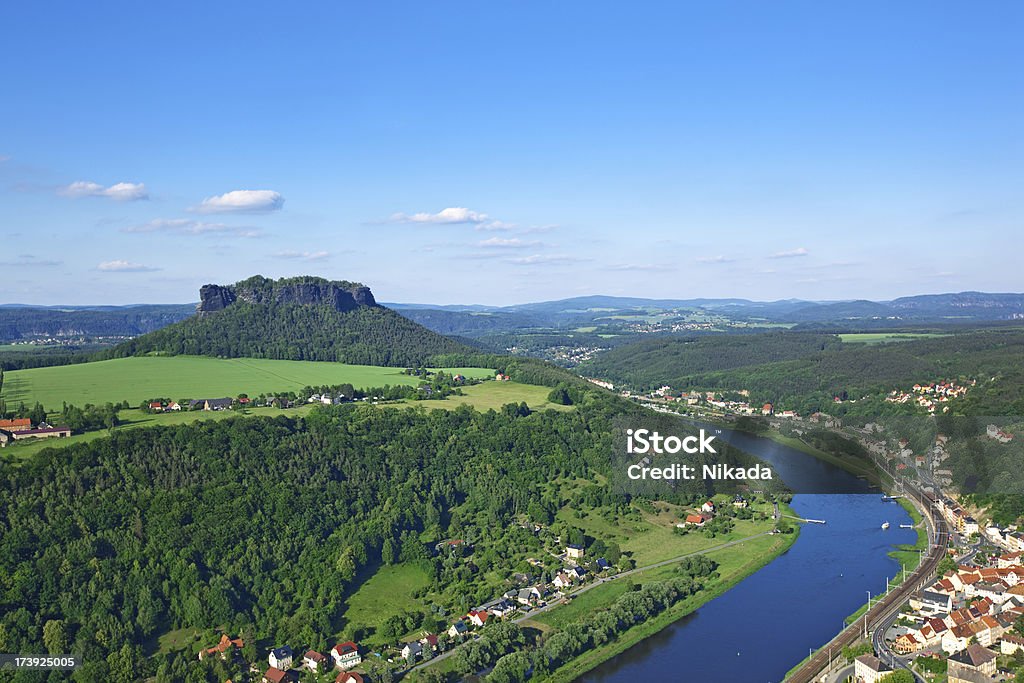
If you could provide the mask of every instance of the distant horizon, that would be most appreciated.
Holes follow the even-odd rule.
[[[876,303],[888,303],[899,299],[932,296],[951,296],[969,294],[977,294],[995,296],[1024,296],[1024,292],[1002,291],[989,291],[972,289],[956,291],[942,291],[922,292],[881,299],[861,297],[830,299],[813,299],[797,297],[774,299],[758,299],[740,296],[653,296],[622,294],[618,295],[595,293],[516,302],[507,304],[454,302],[446,303],[435,301],[385,301],[379,297],[372,284],[362,283],[369,287],[377,303],[384,306],[404,305],[415,306],[506,308],[536,304],[557,302],[585,298],[598,297],[618,299],[636,299],[658,301],[717,301],[740,300],[755,304],[768,304],[790,302],[797,302],[813,304],[831,304],[864,301]],[[108,307],[125,308],[156,305],[173,306],[198,305],[199,301],[155,301],[124,303],[46,303],[0,302],[0,308],[89,308]],[[211,283],[226,285],[234,283]],[[302,277],[297,275],[284,277]]]

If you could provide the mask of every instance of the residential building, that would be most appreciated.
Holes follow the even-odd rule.
[[[356,666],[361,663],[362,659],[359,653],[358,647],[353,641],[346,641],[335,645],[331,651],[331,656],[334,661],[335,666],[342,669],[348,669]]]
[[[466,615],[468,620],[475,626],[482,627],[486,622],[490,615],[487,611],[483,610],[479,611],[473,610]]]
[[[209,656],[218,655],[226,659],[226,653],[232,648],[240,650],[244,645],[244,640],[240,638],[231,639],[227,634],[222,634],[221,638],[218,644],[210,648],[202,650],[198,653],[198,658],[202,660]]]
[[[270,666],[274,668],[286,670],[291,667],[293,660],[293,652],[291,648],[287,646],[283,646],[272,650],[271,651],[268,658]]]
[[[0,429],[9,432],[15,432],[31,430],[32,428],[31,420],[27,418],[17,418],[13,419],[8,419],[0,420]]]
[[[303,657],[303,663],[306,668],[313,672],[318,673],[330,668],[330,659],[326,656],[319,652],[314,650],[308,650]]]
[[[297,681],[297,677],[291,671],[283,670],[272,666],[262,675],[262,683],[294,683]]]
[[[965,649],[950,656],[948,660],[948,683],[975,683],[979,680],[988,680],[996,673],[996,653],[976,643],[970,645]]]
[[[409,661],[413,661],[421,656],[423,649],[421,643],[414,641],[405,645],[401,651],[401,654],[403,658]]]
[[[892,671],[890,667],[882,663],[878,658],[871,654],[866,654],[856,658],[854,664],[854,679],[855,683],[877,683],[883,676]]]

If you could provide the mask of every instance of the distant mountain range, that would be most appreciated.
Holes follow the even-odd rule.
[[[765,302],[736,298],[657,299],[595,295],[507,306],[388,303],[382,304],[397,310],[438,310],[477,313],[578,313],[608,310],[651,308],[661,310],[682,309],[700,309],[729,313],[733,316],[785,318],[789,320],[881,316],[966,317],[985,319],[1007,319],[1024,315],[1024,293],[961,292],[903,297],[888,301],[853,300],[823,301],[792,299]]]
[[[476,336],[483,330],[495,333],[536,328],[569,329],[585,325],[606,324],[614,320],[645,313],[702,314],[738,323],[759,324],[782,324],[803,327],[853,326],[865,328],[928,324],[990,323],[1024,318],[1024,294],[1004,293],[961,292],[957,293],[904,297],[888,301],[851,300],[847,301],[810,301],[793,299],[764,302],[736,298],[718,299],[651,299],[631,297],[591,296],[502,307],[446,305],[442,306],[394,303],[386,304],[410,318],[442,333]]]
[[[816,301],[793,299],[764,302],[737,298],[659,299],[595,295],[507,306],[386,303],[381,306],[401,312],[403,316],[441,334],[472,337],[528,330],[572,329],[580,326],[606,324],[617,318],[657,313],[702,314],[740,323],[784,324],[805,328],[819,328],[832,326],[891,327],[904,325],[992,323],[1024,318],[1024,293],[961,292],[903,297],[887,301],[852,300],[838,301]],[[134,336],[147,333],[193,316],[197,304],[110,306],[38,306],[3,303],[0,307],[0,342],[49,336]],[[335,303],[352,295],[339,289],[323,295]],[[226,290],[212,289],[208,301],[216,300]],[[306,295],[296,289],[300,298]]]

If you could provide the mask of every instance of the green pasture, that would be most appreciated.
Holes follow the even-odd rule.
[[[41,403],[49,411],[59,411],[64,402],[77,405],[126,401],[135,406],[147,398],[164,397],[176,400],[183,398],[210,398],[251,394],[297,391],[306,386],[335,385],[349,383],[358,388],[417,383],[419,379],[404,374],[400,368],[353,365],[325,362],[254,359],[224,359],[190,356],[156,356],[152,357],[134,357],[80,364],[9,371],[5,374],[1,397],[10,405]],[[460,373],[468,377],[488,377],[494,370],[475,368],[453,368],[445,371]]]

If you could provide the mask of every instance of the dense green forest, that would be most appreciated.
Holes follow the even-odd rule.
[[[882,415],[899,413],[901,407],[881,401],[884,393],[896,388],[908,388],[918,382],[972,378],[979,382],[957,406],[958,411],[977,415],[1024,414],[1024,330],[989,330],[951,334],[939,337],[875,345],[843,344],[837,336],[799,333],[774,333],[758,335],[655,339],[615,348],[581,367],[581,372],[644,389],[667,384],[677,389],[748,389],[754,402],[769,401],[805,414],[818,410],[843,414]],[[835,396],[865,400],[832,405]]]
[[[768,334],[658,337],[620,346],[600,355],[579,369],[586,374],[640,387],[658,387],[672,379],[743,367],[747,367],[801,358],[839,346],[841,342],[835,335],[777,332]]]
[[[104,439],[43,452],[19,468],[6,468],[0,487],[0,650],[9,652],[74,651],[89,662],[75,680],[133,680],[125,671],[158,676],[158,681],[179,680],[191,655],[154,654],[155,637],[181,627],[223,628],[266,644],[288,642],[325,648],[338,633],[371,638],[372,631],[349,632],[342,603],[364,568],[400,561],[422,565],[439,597],[438,610],[463,610],[494,596],[495,587],[484,577],[490,569],[516,565],[518,554],[536,540],[515,521],[551,522],[553,512],[570,503],[614,514],[629,500],[596,483],[582,489],[559,487],[555,482],[585,480],[608,470],[614,418],[630,407],[609,394],[562,383],[578,400],[574,412],[532,412],[522,404],[480,414],[467,408],[450,411],[390,410],[355,405],[319,408],[305,418],[249,418],[120,432]],[[433,553],[433,544],[450,536],[474,540],[477,573]],[[434,624],[424,612],[388,629]],[[679,490],[676,502],[694,502],[706,492]]]
[[[237,302],[218,312],[188,319],[129,341],[99,356],[109,358],[156,353],[321,361],[388,366],[409,366],[428,365],[436,354],[468,352],[468,347],[430,331],[387,308],[364,306],[343,313],[329,306],[271,302],[256,304]]]

